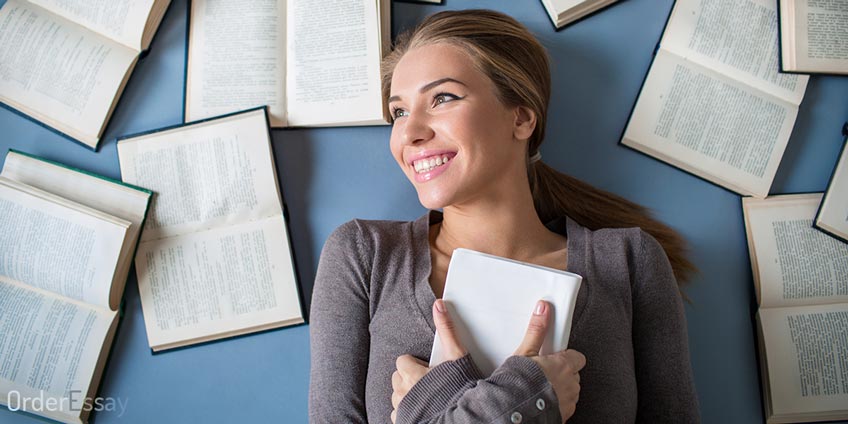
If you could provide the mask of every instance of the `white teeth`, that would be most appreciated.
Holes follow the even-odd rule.
[[[440,166],[449,162],[450,157],[446,155],[444,156],[437,156],[432,158],[419,160],[413,162],[413,167],[416,173],[423,173],[428,172],[432,170],[436,167]]]

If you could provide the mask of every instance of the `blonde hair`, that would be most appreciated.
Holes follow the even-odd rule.
[[[499,100],[508,107],[523,106],[535,112],[537,124],[528,141],[527,161],[529,182],[538,216],[544,222],[566,215],[588,229],[639,227],[656,238],[665,251],[678,282],[686,282],[696,269],[686,256],[685,241],[677,232],[652,217],[646,208],[616,195],[596,188],[575,178],[559,172],[538,160],[530,162],[529,158],[537,153],[544,139],[548,106],[551,93],[551,82],[549,60],[545,49],[527,28],[509,16],[490,10],[443,11],[429,16],[413,30],[398,36],[392,52],[383,59],[381,74],[383,98],[389,98],[393,70],[406,52],[417,47],[439,43],[445,43],[458,47],[468,54],[477,69],[494,82]]]

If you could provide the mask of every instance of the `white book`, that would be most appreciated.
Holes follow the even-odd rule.
[[[509,357],[513,355],[523,339],[532,313],[538,300],[547,300],[552,307],[552,319],[540,353],[545,354],[566,349],[570,335],[573,313],[582,277],[572,273],[486,254],[466,249],[456,249],[452,256],[447,275],[443,299],[454,322],[458,339],[468,351],[477,366],[485,375],[489,375]],[[437,331],[430,359],[431,368],[445,361]]]

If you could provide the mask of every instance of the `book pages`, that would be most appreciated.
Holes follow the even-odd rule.
[[[741,194],[762,197],[767,195],[789,138],[798,112],[797,106],[667,52],[659,50],[638,99],[621,144],[635,148],[714,183]]]
[[[812,221],[821,198],[821,194],[772,196],[764,200],[743,198],[743,205],[750,255],[761,308],[798,305],[809,305],[848,302],[848,245],[812,228]]]
[[[271,127],[283,127],[287,125],[286,110],[286,50],[286,0],[255,0],[235,2],[226,0],[195,0],[191,3],[187,70],[185,118],[187,122],[264,105],[268,105]]]
[[[36,4],[56,14],[84,26],[89,29],[139,52],[142,50],[142,41],[147,21],[154,4],[154,0],[27,0],[31,3]]]
[[[784,70],[798,72],[848,74],[848,3],[844,0],[779,0],[781,15],[782,60]]]
[[[379,2],[374,0],[289,0],[287,8],[287,47],[286,98],[289,126],[317,126],[371,124],[385,124],[383,117],[383,102],[380,84],[381,40],[379,31],[375,31],[381,23]]]
[[[687,0],[677,2],[661,42],[661,48],[687,60],[697,63],[797,106],[803,98],[809,76],[785,74],[779,72],[779,55],[777,35],[777,9],[773,0],[713,0],[707,1]]]
[[[280,215],[282,204],[276,181],[269,143],[256,142],[269,140],[268,128],[263,125],[265,115],[260,111],[251,115],[240,114],[191,126],[189,131],[182,128],[148,134],[122,141],[118,146],[122,178],[126,182],[146,187],[155,192],[151,213],[145,224],[141,242],[156,240]]]
[[[136,270],[149,344],[156,351],[271,328],[303,322],[292,255],[276,177],[265,112],[262,108],[176,128],[130,137],[119,142],[118,147],[123,181],[148,187],[157,193],[136,256]]]
[[[157,350],[219,338],[213,336],[241,334],[249,330],[274,327],[302,322],[299,299],[294,279],[294,271],[287,239],[281,236],[287,233],[282,215],[262,220],[144,243],[140,245],[136,261],[140,292],[150,346]]]
[[[848,362],[848,340],[845,336],[848,331],[848,304],[760,309],[758,318],[761,328],[768,379],[767,392],[769,415],[766,422],[784,422],[817,421],[844,419],[848,411],[848,374],[845,367]]]
[[[108,309],[113,278],[130,223],[71,202],[66,202],[45,192],[0,177],[0,236],[0,275],[29,285],[83,302]]]
[[[0,356],[7,365],[0,368],[0,403],[12,409],[20,409],[65,422],[82,422],[81,418],[88,415],[83,406],[88,396],[93,396],[93,390],[100,382],[92,377],[99,375],[97,368],[103,356],[101,350],[114,332],[117,322],[117,313],[58,297],[49,293],[10,281],[0,275],[0,337]],[[30,409],[31,405],[17,403],[22,398],[32,398],[41,396],[55,399],[57,404],[50,408]]]
[[[110,309],[117,310],[122,296],[143,221],[145,217],[152,193],[67,167],[10,150],[6,157],[1,176],[38,189],[43,190],[60,197],[130,222],[127,232],[128,243],[124,244],[119,254],[120,259],[113,279],[109,303]]]
[[[16,0],[9,0],[0,10],[0,22],[5,28],[0,34],[0,57],[4,58],[0,66],[0,100],[30,116],[95,148],[114,104],[137,57],[137,52],[34,5]]]

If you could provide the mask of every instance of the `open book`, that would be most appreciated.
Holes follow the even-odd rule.
[[[151,217],[146,224],[135,261],[140,295],[149,344],[154,351],[173,348],[303,322],[295,271],[277,178],[265,107],[123,138],[117,144],[123,181],[148,186],[155,192]]]
[[[63,0],[8,0],[0,12],[0,101],[91,148],[96,149],[105,127],[141,52],[147,49],[169,4],[170,0],[112,0],[108,2],[88,0],[67,1]]]
[[[87,421],[118,323],[118,311],[138,238],[151,196],[151,192],[14,151],[9,151],[0,178],[0,321],[0,402],[12,410],[22,410],[60,421],[78,423]],[[25,399],[39,398],[46,399],[39,405]]]
[[[458,339],[468,351],[475,363],[484,375],[489,375],[513,353],[523,339],[532,313],[538,300],[547,300],[552,306],[552,318],[540,354],[545,354],[566,349],[570,335],[572,318],[582,277],[576,274],[499,257],[465,249],[456,249],[452,254],[443,295],[444,302],[454,322]],[[430,359],[431,368],[445,361],[437,331]]]
[[[848,122],[843,126],[843,133],[846,137],[841,153],[836,164],[826,191],[814,221],[815,227],[843,241],[848,244]]]
[[[619,0],[541,0],[554,26],[559,29],[573,22],[614,3]]]
[[[381,94],[380,64],[383,56],[390,48],[390,0],[265,0],[227,1],[193,0],[191,4],[188,43],[188,60],[186,72],[185,121],[192,121],[268,104],[271,127],[279,127],[376,125],[389,123],[388,111]]]
[[[778,72],[777,14],[774,0],[677,0],[674,5],[661,41],[621,141],[623,145],[633,148],[737,193],[762,198],[767,195],[793,128],[800,103],[805,92],[808,76],[782,74]]]
[[[758,316],[758,342],[766,419],[768,423],[778,423],[848,419],[848,337],[848,246],[812,228],[812,220],[821,198],[820,194],[777,195],[766,199],[743,198],[743,206],[750,257],[759,307]]]
[[[848,75],[848,4],[843,0],[779,0],[780,24],[781,62],[782,70],[786,72],[841,74]]]

